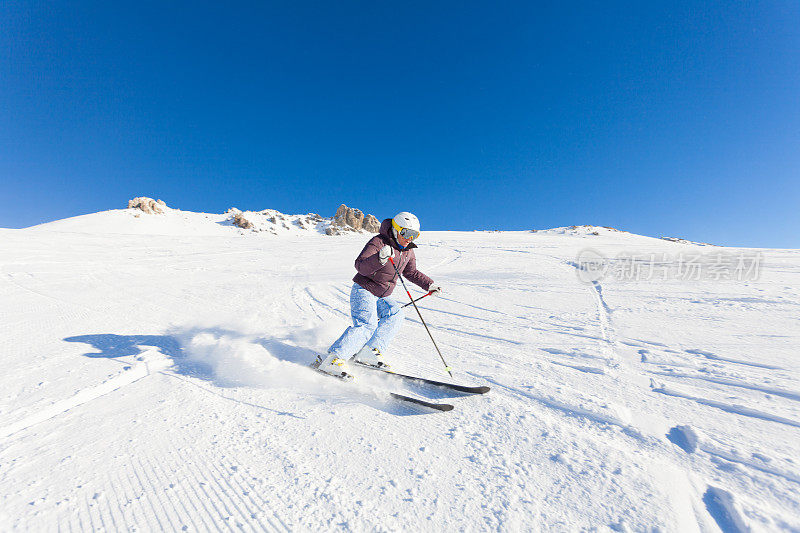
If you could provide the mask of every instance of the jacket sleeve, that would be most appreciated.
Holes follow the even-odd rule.
[[[365,246],[355,261],[355,267],[359,274],[369,277],[384,266],[380,262],[378,255],[379,250],[383,247],[383,242],[377,237],[370,240]]]
[[[403,270],[404,277],[424,290],[428,290],[433,281],[431,278],[416,269],[416,259],[413,251],[411,251],[409,260]]]

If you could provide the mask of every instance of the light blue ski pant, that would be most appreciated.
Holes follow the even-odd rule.
[[[396,300],[390,297],[378,298],[356,283],[353,283],[350,295],[351,312],[353,323],[327,351],[347,360],[366,346],[379,349],[383,353],[396,334],[404,318],[404,314],[400,305]]]

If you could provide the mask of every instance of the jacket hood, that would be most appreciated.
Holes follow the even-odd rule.
[[[399,244],[394,237],[392,233],[392,218],[388,218],[382,221],[379,231],[379,235],[383,236],[388,243],[392,246],[400,250]],[[404,249],[406,250],[416,248],[416,244],[412,240]]]

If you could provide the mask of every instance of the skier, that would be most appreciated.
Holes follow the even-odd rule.
[[[403,320],[403,312],[400,304],[391,296],[398,279],[396,268],[407,279],[430,293],[440,293],[441,289],[434,281],[417,269],[413,241],[420,236],[420,224],[416,216],[408,212],[400,212],[392,219],[385,219],[380,226],[379,234],[370,239],[355,261],[356,274],[353,280],[350,296],[351,312],[353,323],[330,347],[325,357],[318,355],[315,364],[319,370],[346,379],[352,379],[352,375],[348,373],[347,361],[352,358],[360,363],[387,370],[391,368],[384,358],[383,353],[396,334]],[[394,262],[393,266],[389,261],[390,257]]]

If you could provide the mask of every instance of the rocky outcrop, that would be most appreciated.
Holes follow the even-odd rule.
[[[229,214],[231,218],[233,225],[243,229],[252,229],[255,227],[253,223],[245,217],[245,215],[238,209],[233,207],[228,210],[227,214]]]
[[[163,214],[167,208],[166,204],[161,200],[156,200],[146,197],[137,197],[128,201],[128,209],[138,209],[147,214]]]
[[[380,224],[376,217],[369,214],[365,216],[362,211],[347,206],[343,203],[337,210],[334,216],[330,227],[326,229],[326,234],[331,235],[338,235],[345,234],[349,232],[359,232],[364,231],[376,234],[379,230]]]
[[[370,233],[378,233],[380,228],[380,221],[374,216],[370,214],[367,214],[364,219],[363,226],[362,224],[362,229]]]
[[[333,224],[338,226],[349,227],[355,230],[360,230],[362,227],[364,215],[360,210],[348,207],[343,203],[337,210],[337,211],[333,218]]]

